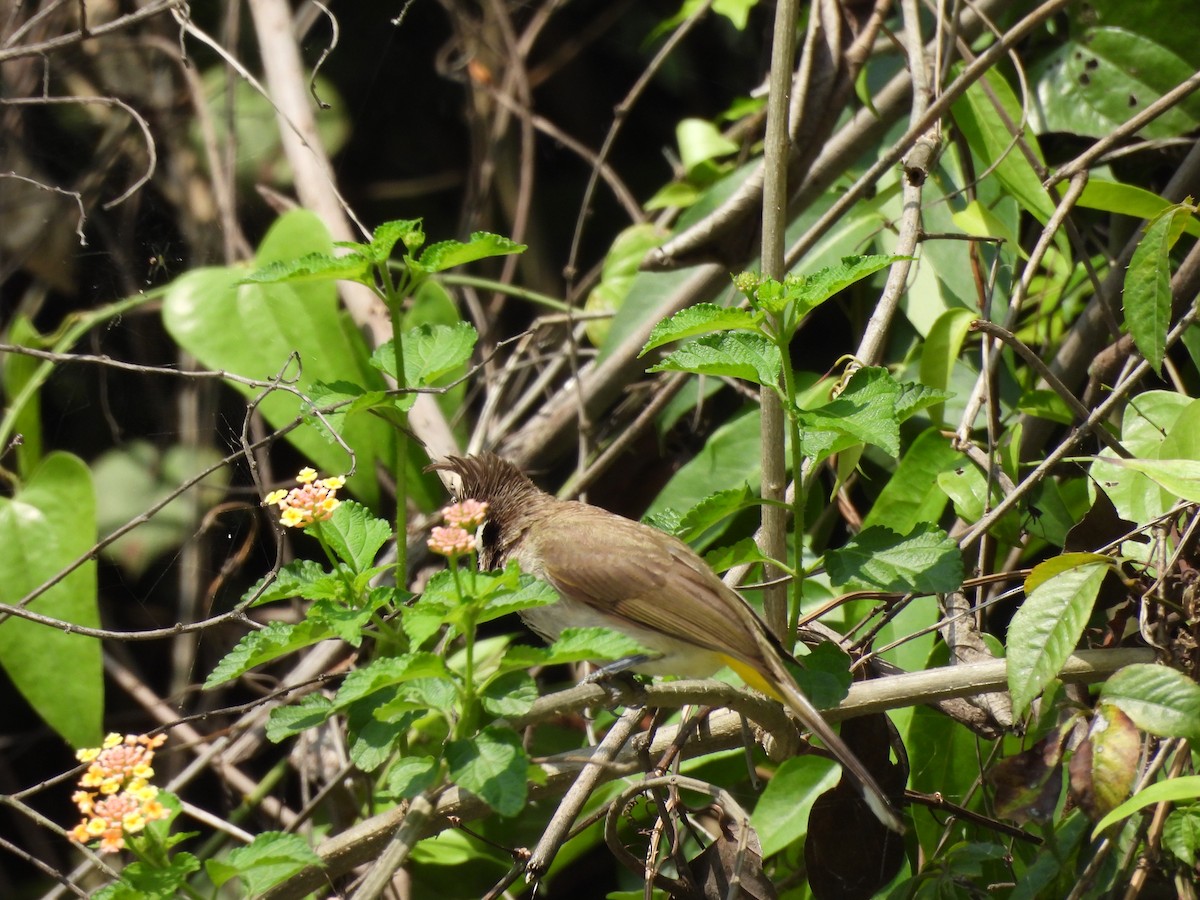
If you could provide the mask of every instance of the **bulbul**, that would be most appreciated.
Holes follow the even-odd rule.
[[[456,473],[462,481],[455,493],[459,499],[473,498],[490,504],[480,538],[479,557],[482,569],[494,569],[516,559],[523,571],[546,581],[559,594],[559,602],[520,613],[530,627],[549,641],[568,627],[602,626],[628,635],[651,652],[629,667],[646,674],[706,678],[728,665],[749,685],[786,705],[805,728],[820,738],[858,788],[873,814],[892,831],[904,833],[900,816],[867,769],[804,696],[784,663],[792,660],[744,598],[726,585],[686,543],[645,525],[582,502],[561,500],[541,490],[513,464],[491,453],[465,458],[451,457],[428,468]]]

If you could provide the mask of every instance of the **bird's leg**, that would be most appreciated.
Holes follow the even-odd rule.
[[[583,684],[596,684],[602,687],[608,692],[610,700],[610,708],[620,705],[630,705],[628,701],[631,696],[635,696],[640,692],[640,687],[631,670],[656,658],[647,654],[636,654],[613,661],[598,668],[583,679]]]

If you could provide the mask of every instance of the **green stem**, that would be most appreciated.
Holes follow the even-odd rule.
[[[563,301],[551,296],[489,279],[460,274],[449,274],[443,273],[438,275],[438,280],[447,284],[481,288],[493,292],[505,294],[562,312],[569,312],[575,309]]]
[[[396,550],[395,583],[402,590],[407,586],[407,474],[408,440],[406,426],[394,429],[395,450],[393,462],[396,507],[395,520]],[[392,328],[395,375],[397,388],[406,388],[402,334],[402,304],[404,297],[414,287],[406,271],[397,281],[393,281],[391,273],[386,265],[379,265],[379,275],[385,291],[384,299],[390,315]],[[407,415],[398,411],[402,425],[407,426]]]
[[[465,661],[462,693],[462,713],[455,729],[456,737],[461,739],[472,735],[476,728],[477,714],[477,701],[474,682],[474,666],[475,616],[470,605],[473,601],[473,597],[464,596],[457,557],[450,557],[450,570],[460,604],[468,605],[463,621],[463,630]]]
[[[788,429],[788,441],[791,457],[792,480],[795,488],[792,505],[795,562],[791,577],[791,593],[785,645],[790,651],[794,645],[802,605],[804,577],[805,493],[803,475],[803,455],[801,445],[799,424],[794,412],[796,391],[794,370],[791,363],[789,351],[791,328],[787,327],[780,337],[784,339],[781,346],[783,389],[785,399],[791,401],[791,406],[785,405]]]

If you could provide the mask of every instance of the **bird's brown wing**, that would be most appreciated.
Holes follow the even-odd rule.
[[[559,592],[598,611],[703,648],[742,659],[756,667],[762,666],[761,638],[755,631],[763,629],[752,610],[684,543],[649,527],[581,504],[565,504],[560,514],[537,529],[537,550],[545,568],[547,579]]]

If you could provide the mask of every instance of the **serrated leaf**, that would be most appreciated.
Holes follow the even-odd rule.
[[[272,709],[265,728],[266,737],[274,744],[312,728],[324,724],[334,713],[332,701],[321,693],[312,693],[293,704]]]
[[[1168,816],[1163,828],[1162,843],[1177,859],[1186,864],[1193,864],[1200,852],[1200,807],[1193,805],[1187,808],[1173,810]]]
[[[829,403],[815,409],[798,411],[797,417],[802,429],[801,439],[804,454],[818,461],[833,453],[858,443],[874,444],[893,456],[898,456],[900,446],[897,408],[902,388],[883,368],[865,367],[857,370],[841,395]]]
[[[1166,347],[1166,338],[1171,322],[1170,251],[1195,208],[1189,204],[1182,204],[1171,208],[1150,222],[1135,249],[1126,272],[1123,293],[1123,305],[1127,327],[1138,349],[1156,371],[1160,373]]]
[[[327,572],[320,564],[310,560],[294,560],[282,566],[274,575],[265,576],[243,594],[242,601],[247,602],[253,599],[252,607],[281,600],[299,598],[312,600],[325,599],[345,599],[345,582],[334,573]]]
[[[732,545],[716,548],[704,554],[704,560],[713,570],[719,573],[738,566],[772,561],[762,553],[754,539],[747,537]]]
[[[381,224],[375,229],[370,246],[371,253],[374,259],[380,262],[386,261],[392,254],[396,242],[403,242],[407,253],[413,254],[425,243],[425,235],[423,231],[423,218],[407,220],[394,220]]]
[[[493,715],[500,717],[520,716],[527,713],[539,696],[536,682],[526,671],[519,670],[503,673],[484,685],[480,691],[479,696],[485,710]]]
[[[404,386],[408,388],[436,387],[439,381],[449,374],[462,375],[478,340],[478,334],[472,325],[461,321],[451,325],[436,323],[427,323],[404,332],[402,336],[402,347],[404,358]],[[394,342],[388,341],[373,352],[370,363],[394,379],[396,375]],[[394,401],[399,408],[406,410],[412,407],[416,394],[409,394]]]
[[[522,746],[520,735],[514,730],[497,726],[486,726],[475,738],[451,741],[446,746],[445,757],[449,767],[451,780],[460,787],[474,794],[486,803],[502,817],[513,817],[524,808],[526,796],[526,770],[530,762]]]
[[[333,701],[336,708],[345,708],[380,690],[419,678],[450,678],[450,673],[443,659],[433,653],[420,652],[394,657],[382,657],[346,676]]]
[[[385,521],[374,516],[368,508],[353,501],[344,501],[335,509],[331,518],[317,523],[314,527],[319,530],[322,537],[338,558],[351,567],[355,574],[361,573],[371,566],[379,550],[391,537],[391,526]]]
[[[333,631],[325,624],[307,620],[294,624],[275,622],[271,623],[261,630],[249,633],[220,661],[205,681],[204,689],[209,690],[241,675],[255,667],[334,636]]]
[[[312,282],[343,280],[369,283],[370,260],[359,252],[338,256],[321,253],[310,253],[294,260],[274,262],[260,268],[242,278],[238,284],[256,284]]]
[[[413,799],[435,784],[438,771],[438,761],[431,756],[401,757],[388,770],[381,793],[387,798],[398,799]]]
[[[662,371],[680,371],[737,378],[766,386],[776,387],[781,372],[782,360],[778,347],[759,334],[723,333],[703,337],[683,346],[646,371],[652,373]]]
[[[930,523],[920,523],[908,536],[902,536],[883,526],[871,526],[852,538],[842,547],[827,552],[825,560],[831,583],[838,588],[852,583],[887,591],[934,593],[954,590],[961,586],[963,575],[962,556],[957,544],[943,531]]]
[[[645,648],[624,634],[604,628],[566,628],[556,641],[548,647],[534,647],[522,645],[510,646],[506,652],[501,665],[502,670],[523,669],[532,667],[585,661],[598,662],[613,661],[647,652]]]
[[[265,832],[256,836],[251,844],[235,848],[228,855],[228,863],[245,885],[249,896],[258,896],[305,868],[312,866],[323,867],[323,860],[299,835],[280,832]],[[227,879],[222,876],[221,882],[214,878],[214,884],[219,887]]]
[[[691,541],[700,537],[703,533],[744,509],[757,505],[761,500],[746,484],[739,487],[713,493],[703,499],[684,514],[675,533],[685,541]]]
[[[189,875],[200,869],[200,862],[192,853],[180,852],[171,855],[165,862],[158,864],[137,861],[130,864],[121,871],[121,880],[92,894],[93,900],[160,900],[173,900],[181,894]]]
[[[725,307],[710,303],[700,303],[679,311],[656,325],[638,356],[643,356],[649,351],[666,343],[713,332],[721,332],[737,330],[756,330],[761,317],[746,309]]]
[[[1029,592],[1009,625],[1007,645],[1007,670],[1015,717],[1023,716],[1032,701],[1059,672],[1067,657],[1075,650],[1084,627],[1091,614],[1100,585],[1110,568],[1108,559],[1103,562],[1085,561],[1052,575]]]
[[[900,395],[896,403],[896,417],[898,422],[903,422],[921,410],[937,406],[954,396],[953,392],[938,389],[915,383],[902,383]]]
[[[786,301],[795,305],[796,317],[802,317],[849,286],[899,261],[912,258],[892,255],[844,256],[838,264],[822,268],[806,276],[789,275],[784,282]]]
[[[1140,729],[1164,737],[1179,737],[1200,742],[1200,686],[1181,672],[1165,666],[1149,664],[1124,666],[1101,687],[1101,698],[1124,711]]]
[[[467,243],[450,240],[431,245],[422,253],[417,265],[426,272],[434,273],[481,259],[523,252],[527,247],[508,238],[485,232],[474,232]]]

